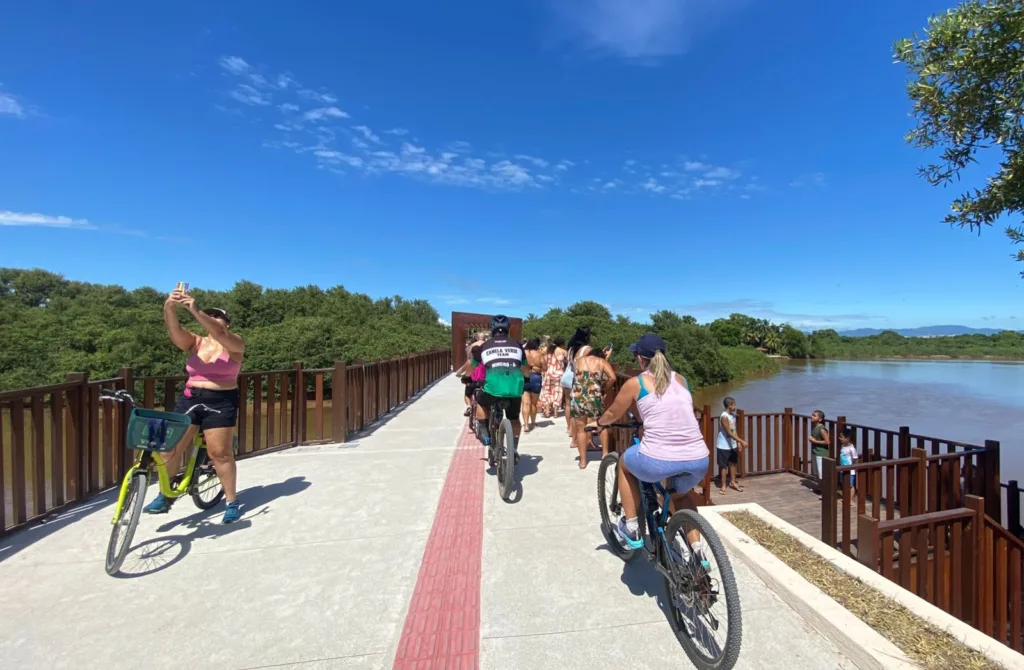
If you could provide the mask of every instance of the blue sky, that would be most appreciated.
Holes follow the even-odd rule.
[[[443,316],[454,309],[524,315],[587,298],[638,319],[663,307],[709,319],[735,310],[807,327],[886,327],[941,323],[1020,328],[1016,315],[1024,284],[1000,229],[977,236],[939,224],[955,191],[930,187],[915,174],[925,157],[901,140],[911,124],[902,68],[892,63],[891,45],[951,3],[925,1],[828,3],[817,0],[533,0],[505,3],[380,1],[369,2],[8,3],[0,24],[0,266],[41,267],[81,280],[171,288],[178,279],[209,288],[227,288],[242,277],[273,287],[342,284],[354,292],[429,298]]]

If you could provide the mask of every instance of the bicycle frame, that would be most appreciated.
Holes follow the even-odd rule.
[[[133,476],[140,470],[151,471],[155,468],[157,475],[161,494],[170,499],[182,497],[188,493],[195,468],[195,464],[205,444],[202,432],[198,432],[194,440],[192,453],[187,463],[184,476],[176,487],[172,486],[171,479],[166,465],[162,459],[153,457],[153,452],[145,450],[139,450],[135,462],[123,478],[111,523],[115,525],[120,517],[124,501]]]

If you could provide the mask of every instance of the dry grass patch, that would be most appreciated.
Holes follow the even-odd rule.
[[[806,547],[793,537],[747,512],[726,512],[723,517],[822,591],[892,642],[920,666],[929,670],[1002,670],[1002,666],[991,661],[983,655],[918,617],[901,605],[857,579],[837,569],[829,562]]]

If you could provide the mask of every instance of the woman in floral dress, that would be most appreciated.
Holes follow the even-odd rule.
[[[539,402],[540,410],[545,418],[551,418],[555,416],[562,405],[563,391],[561,384],[561,379],[566,366],[567,355],[564,338],[558,337],[548,346],[548,364],[544,376]]]

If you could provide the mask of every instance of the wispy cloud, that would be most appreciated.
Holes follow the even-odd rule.
[[[393,126],[385,130],[375,130],[369,122],[353,119],[345,108],[358,109],[358,104],[344,105],[330,90],[306,86],[290,73],[276,73],[236,56],[224,56],[217,62],[230,83],[224,94],[240,104],[239,109],[230,110],[258,121],[260,127],[273,129],[274,135],[261,138],[264,146],[311,157],[318,168],[338,174],[395,175],[438,184],[498,191],[565,188],[575,193],[649,194],[683,201],[715,189],[749,195],[756,177],[744,175],[737,167],[712,163],[702,155],[698,161],[684,157],[655,169],[640,157],[629,157],[611,174],[593,171],[589,161],[539,156],[532,152],[497,151],[476,147],[464,140],[450,140],[430,145],[402,126]]]
[[[813,173],[806,173],[801,175],[791,182],[789,185],[795,188],[810,187],[821,187],[826,185],[826,178],[824,174],[820,172]]]
[[[698,32],[707,32],[738,6],[742,4],[744,0],[718,0],[703,2],[688,0],[547,0],[560,29],[589,50],[647,64],[659,58],[682,53],[688,45],[689,39]]]
[[[680,305],[673,310],[682,314],[691,314],[702,321],[725,317],[732,313],[739,312],[755,318],[767,319],[777,323],[789,323],[795,327],[809,329],[838,328],[875,321],[884,317],[860,313],[828,313],[820,314],[793,312],[777,309],[773,302],[759,299],[736,299],[725,301],[710,301]]]
[[[98,228],[85,219],[76,219],[65,216],[57,216],[34,213],[17,212],[6,210],[0,210],[0,226],[40,227],[87,230],[95,230]]]
[[[0,92],[0,116],[8,116],[18,118],[26,118],[26,113],[24,107],[18,100],[11,95]]]

